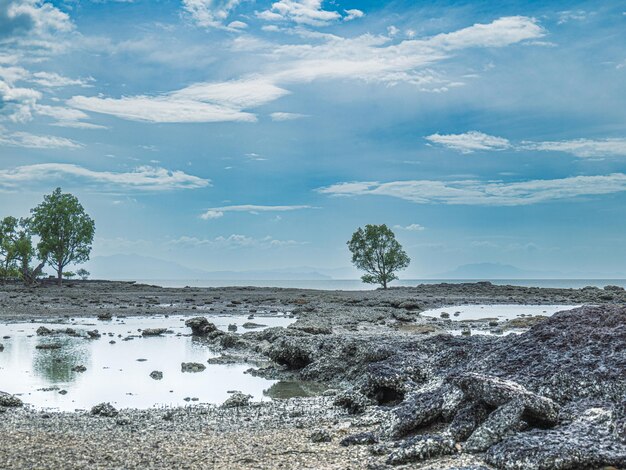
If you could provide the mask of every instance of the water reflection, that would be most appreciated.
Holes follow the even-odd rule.
[[[213,364],[206,361],[217,355],[208,348],[206,340],[191,337],[189,329],[184,326],[185,316],[159,316],[147,318],[117,318],[107,322],[100,322],[93,318],[72,320],[63,324],[43,324],[51,329],[71,327],[81,333],[97,329],[102,336],[97,340],[58,334],[47,336],[36,336],[36,330],[42,323],[29,323],[0,325],[0,336],[10,336],[2,341],[6,349],[0,353],[0,390],[14,394],[19,394],[23,401],[36,407],[62,410],[87,409],[99,402],[108,401],[118,408],[149,408],[155,406],[178,406],[190,403],[221,403],[229,397],[229,391],[237,390],[253,395],[254,400],[270,399],[263,392],[276,383],[244,373],[250,368],[250,364]],[[248,321],[247,316],[206,316],[224,331],[233,323],[239,326]],[[259,322],[270,326],[286,326],[294,320],[277,315],[258,317]],[[181,362],[196,362],[206,365],[206,371],[195,373],[181,373]],[[170,332],[158,337],[142,337],[140,331],[146,328],[167,328]],[[59,344],[59,349],[36,349],[45,344]],[[154,370],[163,373],[162,380],[155,380],[150,375]],[[75,372],[71,369],[80,365],[86,366],[85,372]]]
[[[270,388],[264,391],[264,395],[265,395],[273,399],[287,399],[297,397],[309,397],[318,395],[325,391],[328,387],[315,382],[293,381],[280,381],[271,386]]]
[[[89,353],[90,349],[85,339],[79,339],[58,337],[60,338],[47,338],[39,340],[38,345],[56,344],[62,347],[55,349],[34,349],[32,368],[34,373],[51,384],[67,383],[73,381],[76,377],[78,373],[71,370],[78,365],[90,366]]]

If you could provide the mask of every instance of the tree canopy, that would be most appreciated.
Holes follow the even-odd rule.
[[[95,223],[87,214],[77,198],[71,194],[62,193],[61,188],[57,188],[52,194],[44,196],[44,201],[32,210],[28,225],[31,232],[39,237],[37,245],[37,254],[39,258],[49,264],[56,270],[58,284],[62,282],[64,268],[71,263],[81,263],[89,260],[95,229]]]
[[[395,239],[395,235],[385,224],[379,225],[368,225],[363,228],[358,228],[347,243],[352,255],[352,262],[357,268],[366,272],[361,278],[364,283],[379,284],[386,289],[389,283],[397,278],[395,272],[409,266],[410,259],[399,242]]]

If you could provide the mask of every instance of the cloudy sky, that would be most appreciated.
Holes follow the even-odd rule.
[[[368,222],[391,225],[414,261],[405,278],[440,273],[466,263],[491,262],[511,264],[527,269],[626,274],[626,7],[623,1],[527,1],[203,0],[0,0],[0,215],[23,216],[57,185],[77,195],[97,223],[93,257],[132,252],[209,270],[241,270],[306,266],[336,268],[350,266],[345,243],[355,228]]]

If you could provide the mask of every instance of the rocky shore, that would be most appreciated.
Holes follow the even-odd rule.
[[[547,289],[492,285],[488,283],[424,285],[410,288],[355,292],[256,288],[174,289],[114,282],[78,282],[62,287],[0,287],[0,322],[41,320],[62,322],[72,316],[106,317],[188,314],[189,334],[201,336],[222,356],[212,361],[270,364],[249,371],[266,378],[310,381],[325,385],[321,396],[257,403],[241,399],[225,405],[146,410],[112,410],[67,413],[43,412],[21,405],[19,398],[0,394],[0,460],[3,468],[312,468],[538,469],[587,469],[626,468],[626,293],[622,288]],[[507,322],[487,318],[468,322],[421,316],[423,310],[461,304],[553,304],[585,306],[548,317],[521,318]],[[287,328],[220,332],[202,318],[214,312],[251,315],[251,322],[263,323],[261,311],[293,314],[295,321]],[[462,328],[474,331],[499,329],[495,335],[453,335],[448,332]]]

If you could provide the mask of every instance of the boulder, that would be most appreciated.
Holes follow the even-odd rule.
[[[245,394],[241,392],[237,391],[230,396],[222,405],[223,408],[244,407],[249,406],[249,401],[253,398],[252,395]]]
[[[399,465],[451,454],[456,451],[454,440],[438,435],[419,435],[405,441],[395,450],[390,453],[387,459],[386,463],[390,465]]]
[[[161,380],[163,377],[163,372],[154,370],[150,373],[150,377],[155,380]]]
[[[315,430],[311,433],[310,438],[311,442],[318,443],[325,443],[330,442],[332,441],[332,437],[331,433],[327,430],[323,429],[318,429],[316,430]]]
[[[524,405],[524,416],[547,425],[556,424],[560,407],[557,403],[550,399],[531,392],[516,382],[476,373],[465,373],[452,378],[452,383],[459,387],[467,398],[473,401],[479,401],[493,407],[499,407],[511,401],[518,401]]]
[[[142,331],[142,336],[146,337],[153,336],[159,336],[165,333],[168,330],[165,328],[147,328]]]
[[[371,432],[362,432],[356,434],[350,435],[344,438],[340,441],[340,445],[345,447],[355,445],[370,445],[375,444],[379,442],[379,438],[375,433]]]
[[[0,407],[19,407],[23,406],[22,400],[15,396],[4,392],[0,392]]]
[[[191,362],[186,363],[184,362],[182,363],[181,364],[181,371],[184,372],[193,372],[193,373],[205,371],[206,367],[204,364]]]
[[[91,415],[105,417],[116,417],[119,413],[110,403],[106,402],[107,403],[101,403],[92,407],[91,412],[90,410]]]
[[[464,446],[464,450],[470,452],[483,452],[495,444],[499,442],[506,436],[517,428],[520,424],[522,416],[525,410],[525,404],[519,400],[513,400],[502,406],[490,414],[488,418],[475,430],[467,440]]]
[[[195,317],[185,321],[185,326],[191,328],[193,335],[198,336],[205,336],[212,332],[217,330],[217,328],[214,324],[209,322],[206,318],[202,317]]]
[[[349,390],[337,395],[333,403],[336,406],[344,408],[351,414],[360,414],[364,412],[371,403],[369,399],[363,394],[354,390]]]
[[[485,457],[486,462],[500,469],[522,470],[554,470],[600,468],[607,467],[626,468],[626,444],[617,438],[615,431],[616,417],[615,411],[605,407],[588,409],[579,418],[568,424],[551,429],[536,429],[508,437],[487,450]]]

